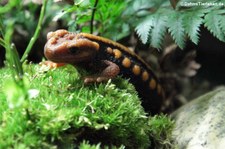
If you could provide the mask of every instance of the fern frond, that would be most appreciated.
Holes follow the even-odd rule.
[[[171,35],[177,45],[182,49],[185,47],[185,43],[188,36],[193,43],[198,44],[199,41],[200,27],[202,23],[215,37],[224,42],[225,42],[225,10],[220,7],[201,6],[197,7],[188,7],[185,9],[181,8],[179,11],[170,9],[167,7],[162,7],[167,5],[165,1],[163,4],[161,0],[157,1],[153,0],[151,2],[151,6],[160,6],[159,8],[157,7],[151,13],[151,15],[144,19],[135,29],[141,40],[144,44],[148,42],[154,47],[160,49],[167,29]],[[225,1],[225,0],[218,0],[218,2]],[[176,1],[170,0],[174,3]],[[199,1],[204,2],[204,0]],[[166,2],[169,3],[169,1]]]
[[[166,26],[168,18],[168,17],[160,13],[158,13],[154,15],[154,21],[150,35],[150,42],[151,46],[156,47],[154,48],[160,49],[162,44],[163,39],[166,32]]]
[[[220,26],[224,35],[225,35],[225,17],[221,17],[220,24]]]
[[[225,38],[225,10],[223,9],[221,10],[220,11],[221,16],[220,19],[220,27]],[[224,0],[224,4],[225,2],[225,0]]]
[[[200,26],[203,22],[203,17],[206,12],[207,9],[202,9],[198,10],[194,10],[189,12],[185,12],[184,15],[184,25],[185,31],[193,43],[198,44],[199,38],[199,28]]]
[[[224,19],[221,17],[225,17],[219,14],[222,12],[218,10],[213,10],[215,11],[212,11],[205,15],[205,24],[204,24],[207,29],[216,37],[220,40],[224,42],[225,42],[225,38],[224,33],[223,34],[221,27],[220,29],[221,21],[222,20]]]
[[[146,44],[148,40],[148,36],[151,29],[153,25],[154,19],[155,18],[151,15],[149,16],[140,23],[139,24],[135,29],[138,35],[143,43]]]
[[[168,29],[173,38],[178,46],[182,49],[185,47],[185,35],[183,21],[183,16],[180,14],[178,14],[182,12],[180,12],[175,11],[169,15],[168,24]]]

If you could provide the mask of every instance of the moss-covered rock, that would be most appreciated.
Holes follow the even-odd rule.
[[[88,73],[82,70],[77,71],[74,67],[70,66],[62,67],[57,69],[49,70],[45,67],[41,67],[37,65],[24,65],[24,84],[26,85],[22,87],[15,83],[11,78],[9,69],[0,69],[0,100],[1,104],[0,109],[0,148],[31,148],[75,148],[80,146],[82,148],[96,148],[104,146],[119,148],[147,148],[154,145],[170,147],[171,145],[168,141],[173,123],[165,116],[148,117],[142,108],[141,103],[133,86],[123,79],[119,77],[115,80],[100,84],[84,85],[82,77]]]

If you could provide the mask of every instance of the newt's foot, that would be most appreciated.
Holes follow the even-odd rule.
[[[39,64],[39,65],[49,67],[51,69],[60,67],[66,65],[65,63],[57,63],[50,61],[44,61],[40,63]]]
[[[105,76],[87,76],[89,77],[85,77],[84,80],[84,84],[99,83],[108,81],[108,80],[112,78]]]
[[[102,60],[101,62],[106,65],[106,66],[100,74],[92,76],[88,76],[84,78],[84,83],[86,84],[95,83],[99,83],[109,81],[107,80],[115,78],[118,74],[119,74],[120,70],[119,66],[112,62],[107,60]]]

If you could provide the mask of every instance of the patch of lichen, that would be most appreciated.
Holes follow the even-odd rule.
[[[82,76],[84,76],[88,73],[82,70],[78,70],[71,66],[62,67],[57,69],[49,70],[45,67],[41,67],[37,65],[24,65],[24,83],[28,93],[24,95],[16,84],[12,81],[9,70],[5,68],[0,69],[0,148],[61,148],[73,148],[77,147],[92,148],[97,148],[101,144],[100,146],[110,147],[131,148],[147,148],[156,141],[163,144],[170,139],[172,123],[167,116],[158,117],[158,120],[154,119],[154,121],[163,121],[167,124],[161,125],[152,123],[152,117],[148,117],[141,106],[140,101],[133,86],[123,79],[119,77],[112,81],[106,83],[87,85],[83,84]],[[167,138],[159,134],[154,141],[153,134],[166,133]],[[85,139],[89,142],[84,142]]]

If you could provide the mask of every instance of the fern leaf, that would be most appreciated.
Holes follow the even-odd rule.
[[[178,46],[182,49],[185,47],[185,35],[183,23],[183,16],[181,14],[177,14],[179,13],[175,11],[171,14],[167,14],[169,15],[168,24],[168,29],[173,38]]]
[[[225,35],[225,17],[223,17],[225,16],[221,17],[220,24],[220,26],[224,35]]]
[[[188,35],[191,40],[192,41],[196,44],[198,44],[199,38],[199,28],[200,26],[203,22],[203,18],[202,18],[204,15],[208,10],[206,9],[201,9],[199,10],[193,10],[189,12],[185,12],[184,15],[184,25],[185,31]]]
[[[146,44],[148,40],[148,36],[151,29],[153,25],[154,19],[152,15],[150,16],[148,16],[145,20],[140,23],[139,24],[135,29],[138,35],[143,43]]]
[[[222,41],[225,42],[225,37],[223,33],[221,27],[220,29],[221,19],[222,16],[219,13],[218,15],[218,11],[214,10],[216,11],[213,11],[211,12],[206,15],[205,16],[205,24],[204,24],[207,29],[217,38]]]
[[[221,14],[220,19],[220,27],[225,38],[225,10],[223,9],[219,11],[218,9],[220,16]],[[225,1],[225,0],[224,0],[224,1]]]
[[[154,48],[160,49],[162,44],[163,39],[166,32],[167,17],[165,15],[163,16],[164,15],[160,13],[156,13],[158,14],[154,15],[155,19],[154,20],[153,26],[150,34],[150,38],[151,46],[156,47]]]
[[[184,25],[185,31],[188,35],[192,42],[195,42],[193,43],[198,44],[199,38],[199,28],[200,26],[203,22],[203,18],[202,18],[204,15],[206,11],[205,10],[207,9],[203,9],[199,10],[194,10],[189,12],[185,12],[184,15]]]

